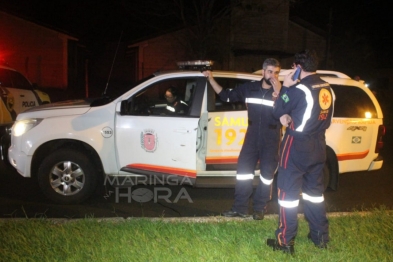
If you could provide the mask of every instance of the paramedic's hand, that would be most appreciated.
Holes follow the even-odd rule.
[[[216,82],[213,76],[212,71],[208,70],[204,71],[202,71],[202,74],[206,77],[208,81],[211,85],[215,92],[218,94],[222,91],[223,88]]]
[[[209,82],[210,82],[210,81],[213,77],[212,72],[209,70],[205,70],[207,71],[202,71],[202,74],[206,77]]]
[[[281,82],[277,79],[279,78],[271,77],[269,80],[274,90],[274,92],[273,96],[276,97],[280,94],[281,88],[282,87]]]
[[[292,119],[291,118],[288,114],[286,114],[280,117],[280,121],[283,126],[288,127],[288,126],[291,122]]]
[[[298,83],[298,80],[297,79],[293,80],[292,81],[292,77],[294,73],[294,71],[285,76],[283,83],[283,86],[288,87],[290,87]]]

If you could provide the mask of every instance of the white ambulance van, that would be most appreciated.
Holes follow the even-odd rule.
[[[220,100],[209,85],[200,70],[209,66],[208,62],[196,61],[183,65],[183,70],[157,73],[145,79],[119,97],[112,100],[106,98],[89,101],[82,100],[61,102],[34,108],[19,114],[12,130],[12,142],[9,151],[9,161],[22,176],[36,178],[44,194],[55,202],[68,204],[82,201],[91,195],[97,185],[103,182],[117,183],[134,182],[145,183],[155,177],[173,182],[173,178],[190,181],[193,186],[202,187],[223,187],[234,185],[237,160],[248,124],[245,103],[227,103]],[[336,95],[336,107],[333,122],[327,133],[328,157],[326,164],[326,184],[336,190],[340,173],[381,169],[384,160],[378,155],[381,148],[384,131],[382,111],[375,97],[362,83],[351,79],[343,74],[334,72],[319,72],[332,86]],[[214,71],[215,80],[224,88],[235,88],[248,81],[257,81],[261,79],[260,75],[247,73]],[[177,87],[180,98],[189,105],[189,111],[181,115],[168,114],[166,110],[165,90],[169,87]],[[281,76],[285,75],[287,71],[283,70]],[[190,67],[197,70],[186,70]]]

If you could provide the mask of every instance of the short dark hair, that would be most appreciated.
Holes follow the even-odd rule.
[[[273,58],[268,58],[263,62],[262,69],[266,70],[265,69],[269,66],[279,67],[281,68],[280,62],[277,59]]]
[[[169,87],[166,91],[170,92],[173,96],[177,96],[178,95],[178,91],[176,87],[174,86],[170,86],[172,87]]]
[[[295,53],[295,58],[294,63],[297,65],[301,65],[302,69],[303,70],[307,72],[313,72],[317,71],[319,60],[317,54],[315,50],[311,50],[307,49],[303,51],[296,54]]]

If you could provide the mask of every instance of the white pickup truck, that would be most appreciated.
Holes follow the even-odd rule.
[[[92,194],[98,184],[117,178],[164,176],[176,177],[190,181],[195,186],[223,187],[234,183],[237,160],[248,124],[245,103],[226,103],[219,100],[201,72],[189,70],[174,71],[157,73],[145,79],[119,97],[112,100],[103,98],[92,101],[79,100],[62,102],[36,107],[19,114],[12,129],[11,146],[9,150],[9,161],[22,176],[36,178],[44,194],[54,202],[68,204],[83,201]],[[325,169],[326,185],[336,190],[340,173],[364,170],[376,170],[382,167],[383,161],[379,153],[384,133],[382,110],[374,96],[362,81],[356,81],[341,73],[325,71],[319,71],[325,80],[331,84],[336,95],[336,104],[332,124],[327,133],[328,156]],[[214,77],[223,88],[235,88],[242,83],[262,79],[260,74],[214,71]],[[189,105],[189,111],[182,115],[166,114],[165,90],[170,86],[176,86],[182,99]],[[282,70],[280,78],[289,72]]]

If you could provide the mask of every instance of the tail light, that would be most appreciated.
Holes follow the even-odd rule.
[[[380,125],[378,129],[377,141],[376,144],[375,153],[379,153],[379,152],[383,147],[383,139],[382,139],[385,134],[386,130],[384,125]]]

